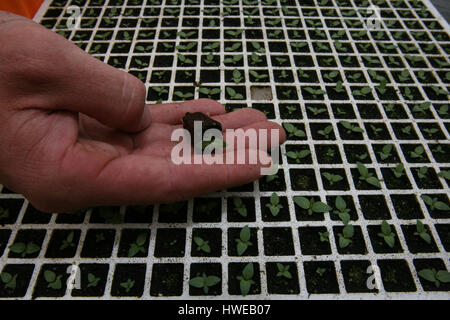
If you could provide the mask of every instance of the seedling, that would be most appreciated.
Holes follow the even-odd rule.
[[[262,62],[263,61],[259,55],[255,52],[252,52],[251,56],[250,57],[252,63],[254,64],[258,64]]]
[[[329,242],[329,232],[327,231],[323,232],[318,232],[320,241],[323,242]]]
[[[417,220],[416,225],[416,231],[414,234],[414,235],[419,236],[426,242],[429,244],[431,244],[431,237],[428,233],[427,230],[423,224],[420,220]]]
[[[409,152],[410,156],[415,159],[419,158],[423,159],[424,157],[424,148],[421,146],[419,146],[414,149],[414,150]]]
[[[266,74],[259,74],[257,71],[253,70],[249,70],[249,74],[253,76],[257,82],[258,81],[266,78],[269,76]]]
[[[238,212],[241,216],[246,217],[248,213],[247,210],[247,209],[241,198],[238,197],[234,197],[233,200],[234,210]]]
[[[365,86],[360,89],[353,89],[352,92],[353,96],[358,97],[364,97],[369,94],[371,93],[371,91],[370,87],[366,86]]]
[[[180,51],[188,51],[192,49],[196,46],[196,42],[190,42],[185,45],[180,44],[176,46],[176,49]],[[163,43],[166,44],[168,43]]]
[[[159,95],[157,96],[162,96],[164,94],[168,93],[168,91],[166,87],[155,86],[157,87],[153,87],[153,90]]]
[[[210,53],[204,58],[203,62],[208,65],[213,64],[215,63],[214,56],[212,53]]]
[[[246,226],[241,229],[239,239],[236,239],[237,245],[237,254],[240,256],[246,251],[248,247],[252,245],[252,242],[249,241],[251,236],[250,229],[248,226]]]
[[[241,275],[236,277],[238,281],[239,279],[240,283],[240,290],[242,295],[245,296],[249,293],[252,284],[256,284],[255,283],[252,279],[254,275],[254,270],[253,263],[248,263],[244,268]]]
[[[311,94],[314,99],[316,99],[320,96],[324,96],[322,95],[326,94],[326,91],[319,89],[315,89],[311,87],[305,87],[304,89],[307,93]]]
[[[401,128],[401,132],[407,135],[410,135],[412,130],[412,126],[410,125],[406,125],[405,127]]]
[[[208,98],[211,98],[215,95],[220,94],[221,90],[220,88],[210,88],[202,87],[198,89],[198,92],[208,96]]]
[[[178,97],[185,100],[189,99],[194,97],[194,94],[190,92],[182,93],[184,92],[179,91],[175,91],[173,94]]]
[[[9,247],[10,251],[14,253],[20,254],[23,259],[26,255],[35,253],[36,252],[40,251],[41,247],[31,241],[26,244],[22,242],[15,243],[13,244]]]
[[[101,277],[96,277],[94,274],[90,273],[88,273],[88,283],[87,287],[89,288],[90,287],[96,287],[101,279],[99,278]]]
[[[379,64],[380,66],[380,61],[376,58],[372,58],[371,56],[362,56],[363,59],[366,60],[369,64],[378,66]]]
[[[427,175],[428,169],[428,167],[424,166],[422,167],[421,167],[417,169],[416,168],[416,172],[417,174],[420,179],[425,179]]]
[[[225,34],[230,36],[234,38],[236,38],[240,37],[243,32],[242,28],[241,30],[229,30],[225,31]]]
[[[127,293],[134,287],[135,283],[135,281],[129,278],[124,282],[121,282],[120,285],[123,289],[124,288],[126,293]]]
[[[211,249],[209,245],[209,241],[206,241],[200,237],[194,237],[194,242],[196,243],[197,247],[197,251],[202,251],[206,253],[210,253],[211,251]]]
[[[289,265],[284,266],[283,264],[277,262],[278,273],[275,275],[278,277],[284,277],[288,279],[292,279],[292,276],[290,272],[289,271]]]
[[[241,93],[237,93],[232,87],[226,87],[226,91],[230,96],[231,99],[236,100],[240,100],[244,99],[243,95]]]
[[[298,69],[298,73],[300,78],[308,79],[309,77],[309,76],[304,70],[300,69]]]
[[[181,63],[185,65],[189,65],[194,63],[192,59],[188,58],[184,55],[180,53],[177,54],[178,59]]]
[[[73,231],[71,232],[70,232],[66,238],[67,239],[64,239],[62,244],[59,249],[61,251],[69,247],[73,247],[76,245],[73,243],[74,231]]]
[[[436,95],[441,95],[448,96],[449,94],[450,93],[445,90],[441,88],[434,85],[431,85],[431,89],[433,90]]]
[[[424,269],[418,272],[418,275],[426,280],[434,283],[437,289],[440,287],[440,283],[449,283],[450,281],[450,272],[443,270],[435,271],[437,270],[433,268],[431,269]]]
[[[333,131],[333,129],[332,125],[329,125],[327,126],[323,129],[322,130],[318,130],[318,134],[322,135],[323,137],[327,139],[329,138],[329,134]]]
[[[338,234],[339,238],[339,246],[342,248],[344,248],[350,245],[352,242],[351,238],[353,237],[354,233],[354,227],[351,225],[346,225],[343,229],[343,233],[340,233]]]
[[[370,125],[370,127],[373,132],[377,137],[383,130],[382,128],[379,128],[373,125]]]
[[[391,248],[393,248],[395,244],[395,233],[392,233],[391,228],[391,227],[384,219],[381,225],[381,233],[378,233],[378,236],[383,238],[386,244]]]
[[[354,132],[357,133],[361,133],[365,131],[357,125],[354,125],[347,121],[343,120],[342,120],[338,122],[346,129],[347,129],[347,134],[350,134]]]
[[[337,196],[336,200],[335,201],[335,206],[337,210],[334,210],[333,213],[338,214],[339,217],[344,224],[345,225],[347,225],[350,220],[350,213],[349,215],[350,209],[347,208],[347,205],[345,201],[341,196]]]
[[[9,218],[9,210],[7,209],[3,209],[5,208],[0,207],[0,221],[1,219],[5,219]]]
[[[332,185],[337,182],[341,181],[344,178],[340,175],[338,175],[327,172],[323,172],[322,175],[323,176],[327,179],[330,184],[331,185]]]
[[[4,288],[7,289],[15,290],[16,288],[16,286],[18,274],[11,275],[11,274],[6,272],[2,272],[0,275],[0,278],[3,283],[4,283]]]
[[[431,210],[439,210],[446,211],[450,210],[450,208],[447,204],[443,202],[438,200],[438,198],[431,198],[430,196],[426,195],[421,195],[421,197],[425,203],[429,206]]]
[[[314,43],[316,46],[318,51],[327,52],[330,50],[328,46],[329,45],[326,45],[320,42],[314,42]],[[317,36],[321,37],[325,36],[324,35],[321,31],[317,30],[317,32],[320,34]]]
[[[280,209],[284,208],[283,207],[279,202],[279,197],[276,193],[272,193],[271,197],[270,198],[270,203],[266,204],[266,207],[269,208],[270,211],[273,216],[277,216],[279,213]]]
[[[339,41],[337,39],[334,43],[334,48],[335,46],[336,51],[341,52],[347,52],[347,48]]]
[[[230,57],[225,58],[224,61],[225,64],[231,64],[235,65],[240,61],[243,59],[243,55],[241,54],[237,55],[234,55]]]
[[[335,79],[339,76],[339,72],[337,71],[332,71],[328,73],[325,73],[322,77],[330,81],[331,82],[335,82]]]
[[[244,77],[243,79],[241,72],[238,70],[236,68],[233,72],[232,76],[233,82],[237,84],[243,81]]]
[[[381,185],[379,181],[376,177],[374,177],[372,173],[369,173],[369,171],[362,162],[357,162],[357,168],[360,175],[359,180],[362,180],[378,188],[381,188]]]
[[[147,236],[148,237],[147,233],[142,233],[138,235],[135,242],[131,244],[128,253],[128,257],[133,257],[140,252],[144,254],[145,254],[145,250],[144,246],[147,240]]]
[[[296,204],[303,209],[307,210],[308,215],[312,215],[314,213],[322,213],[330,211],[332,208],[325,203],[319,201],[315,201],[313,197],[309,199],[305,197],[301,196],[294,196],[293,201],[294,199],[295,205]]]
[[[190,285],[196,288],[203,288],[203,292],[207,295],[209,291],[209,287],[211,287],[219,283],[220,283],[221,279],[219,277],[215,276],[208,276],[204,273],[203,272],[202,276],[198,276],[194,278],[189,281],[189,285]]]
[[[347,75],[346,77],[354,82],[358,82],[362,75],[362,73],[358,72],[356,73]],[[350,61],[349,63],[351,63]]]
[[[56,275],[55,272],[54,272],[50,270],[46,270],[44,273],[44,278],[48,284],[47,287],[47,288],[51,288],[57,290],[62,288],[62,283],[61,281],[62,275]]]
[[[398,163],[396,167],[391,169],[393,172],[396,178],[401,178],[404,174],[404,165],[402,163]]]
[[[318,267],[316,270],[316,274],[317,274],[322,277],[325,272],[326,272],[326,268],[324,268]]]
[[[423,103],[414,105],[413,109],[411,110],[415,113],[419,113],[425,115],[426,115],[427,111],[429,111],[431,104],[431,102],[425,102]]]
[[[288,132],[288,136],[291,137],[295,137],[299,138],[307,136],[306,135],[306,134],[303,130],[299,129],[294,125],[289,123],[284,123],[283,126],[286,130]]]

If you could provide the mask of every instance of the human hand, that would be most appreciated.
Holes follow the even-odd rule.
[[[172,130],[181,127],[181,119],[186,112],[205,112],[223,124],[223,128],[264,129],[279,131],[279,144],[285,141],[285,132],[278,124],[271,122],[259,111],[246,109],[226,114],[223,106],[216,102],[206,99],[162,105],[145,105],[145,87],[140,80],[122,71],[100,62],[60,36],[29,20],[0,11],[0,135],[0,183],[23,195],[38,209],[48,212],[64,212],[86,207],[102,205],[145,204],[183,200],[202,194],[250,182],[260,177],[261,161],[256,164],[190,165],[176,165],[171,161],[170,154],[175,143],[170,140]],[[257,151],[246,148],[243,152],[248,156]]]

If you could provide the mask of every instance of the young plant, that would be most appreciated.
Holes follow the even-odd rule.
[[[438,200],[438,198],[431,198],[430,196],[426,195],[421,195],[422,200],[429,206],[430,206],[430,210],[437,210],[446,211],[450,210],[450,208],[447,204],[443,202]]]
[[[278,272],[276,275],[278,277],[284,277],[288,279],[292,279],[292,276],[290,272],[289,271],[289,265],[284,266],[283,264],[277,262],[277,266]]]
[[[44,278],[48,284],[47,287],[47,288],[51,288],[57,290],[62,288],[62,283],[61,281],[62,275],[56,275],[55,272],[54,272],[50,270],[46,270],[44,273]]]
[[[249,70],[249,74],[253,76],[257,82],[258,81],[266,78],[269,76],[266,74],[259,74],[257,71],[253,70]]]
[[[138,235],[135,242],[131,244],[128,253],[128,257],[133,257],[140,252],[145,254],[145,250],[144,246],[147,240],[148,235],[146,234],[148,233],[142,233]]]
[[[186,100],[194,97],[194,94],[190,92],[188,92],[184,93],[180,91],[176,91],[172,94],[174,94],[174,96],[178,97],[184,100]]]
[[[90,273],[88,273],[88,283],[87,287],[89,288],[90,287],[96,287],[101,279],[99,278],[101,277],[96,277],[94,274]]]
[[[238,212],[241,216],[246,217],[248,213],[247,210],[247,209],[241,198],[238,197],[234,197],[233,200],[234,210]]]
[[[329,134],[332,133],[333,129],[332,125],[329,125],[324,128],[325,129],[318,130],[318,134],[322,135],[323,137],[327,139],[329,138]]]
[[[418,275],[426,280],[434,283],[437,289],[440,287],[440,283],[449,283],[450,281],[450,272],[443,270],[435,271],[437,270],[433,268],[431,269],[424,269],[418,272]]]
[[[253,244],[249,241],[251,236],[250,228],[247,226],[246,226],[241,229],[239,239],[236,239],[237,245],[237,254],[240,256],[246,251],[248,247],[252,245]]]
[[[240,282],[240,289],[242,296],[246,296],[249,292],[252,284],[256,284],[255,283],[252,279],[254,275],[254,270],[253,263],[248,263],[244,268],[240,276],[237,276],[237,280],[241,281]]]
[[[326,271],[326,269],[324,268],[319,267],[316,269],[316,273],[320,276],[322,277],[323,275]]]
[[[404,174],[404,165],[401,163],[400,163],[396,165],[396,167],[391,169],[393,172],[396,178],[401,178]]]
[[[330,211],[332,208],[325,203],[319,201],[315,201],[313,197],[309,199],[305,197],[301,196],[294,196],[293,200],[294,200],[295,205],[296,204],[300,207],[305,210],[307,210],[308,215],[312,215],[314,213],[322,213]]]
[[[61,251],[69,247],[73,247],[76,245],[73,242],[74,235],[74,231],[73,231],[71,232],[70,232],[66,238],[67,239],[64,239],[62,244],[61,245],[59,249]]]
[[[315,89],[311,87],[305,87],[304,89],[307,93],[311,94],[314,99],[316,99],[320,96],[324,96],[322,95],[326,94],[326,91],[319,89]]]
[[[427,230],[423,224],[420,220],[417,220],[416,225],[416,232],[414,232],[414,235],[419,236],[423,239],[426,243],[431,244],[431,236],[429,235]]]
[[[287,156],[292,159],[296,161],[296,163],[300,163],[301,161],[301,159],[305,158],[311,154],[311,151],[309,150],[303,150],[299,151],[290,151],[286,153]]]
[[[291,47],[294,48],[294,51],[297,52],[304,47],[305,47],[309,44],[306,42],[293,42],[292,44],[291,42]]]
[[[193,60],[180,53],[177,53],[178,60],[184,65],[189,65],[193,64]]]
[[[299,137],[297,138],[305,137],[306,135],[304,131],[300,129],[298,129],[295,125],[288,123],[284,123],[283,126],[286,130],[288,132],[288,136],[291,137]]]
[[[345,225],[347,225],[350,220],[350,213],[349,215],[350,209],[347,208],[347,205],[345,201],[341,196],[337,196],[336,200],[335,201],[335,206],[337,210],[334,210],[333,213],[338,214],[339,217],[344,224]]]
[[[242,94],[237,92],[231,87],[226,87],[226,91],[230,96],[231,99],[236,100],[242,100],[244,98]]]
[[[385,243],[391,248],[393,248],[395,244],[395,232],[394,234],[391,230],[391,227],[384,219],[381,225],[381,233],[378,233],[378,236],[384,239]]]
[[[318,232],[319,238],[321,242],[329,242],[329,232],[327,231],[323,232]]]
[[[353,96],[358,97],[364,97],[369,94],[371,93],[371,91],[370,87],[365,86],[360,89],[353,89],[352,92]]]
[[[412,111],[412,112],[417,113],[419,113],[423,115],[426,115],[427,111],[429,111],[430,110],[431,102],[425,102],[423,103],[414,105]]]
[[[273,216],[277,216],[279,213],[280,209],[284,208],[283,207],[279,202],[279,197],[276,193],[272,193],[271,197],[270,198],[270,203],[266,204],[266,207],[269,208],[270,211]]]
[[[232,80],[233,80],[235,84],[237,84],[241,83],[244,79],[240,71],[236,69],[235,69],[232,74]]]
[[[350,245],[352,242],[351,238],[353,237],[354,233],[354,228],[352,225],[348,225],[348,224],[344,226],[343,231],[343,232],[338,234],[339,238],[339,246],[342,248],[344,248]]]
[[[209,287],[211,287],[219,283],[220,283],[221,279],[219,277],[215,276],[208,276],[204,273],[203,272],[202,276],[198,276],[194,278],[193,278],[189,281],[189,285],[190,285],[196,288],[203,288],[203,292],[207,295],[209,291]]]
[[[196,243],[197,247],[197,251],[202,251],[206,253],[210,253],[211,251],[211,249],[209,245],[209,241],[206,241],[200,237],[194,237],[194,242]]]
[[[340,175],[338,175],[327,172],[323,172],[322,175],[323,176],[327,179],[330,185],[332,185],[337,182],[341,181],[344,178]]]
[[[5,208],[0,207],[0,219],[5,219],[9,218],[9,210],[7,209],[3,209]]]
[[[202,87],[198,89],[198,92],[208,96],[208,98],[212,98],[212,96],[219,94],[220,94],[221,90],[220,88],[210,88]]]
[[[417,176],[418,174],[419,179],[425,179],[427,175],[428,169],[428,167],[424,166],[422,167],[421,167],[417,169],[416,170]]]
[[[372,173],[369,173],[369,171],[362,162],[357,162],[357,168],[360,175],[359,180],[362,180],[378,188],[381,188],[381,185],[379,181],[376,177],[374,177]]]
[[[35,253],[36,252],[40,251],[41,247],[31,241],[26,244],[22,242],[15,243],[13,244],[9,247],[10,251],[14,253],[20,254],[23,259],[26,255]]]
[[[2,272],[0,275],[0,278],[3,283],[4,283],[4,288],[13,290],[16,289],[17,280],[18,274],[11,275],[11,274],[6,272]]]
[[[439,176],[447,180],[450,180],[450,170],[442,170],[438,173],[438,177]]]
[[[351,123],[347,121],[343,120],[342,120],[338,122],[347,130],[347,134],[350,134],[354,132],[356,133],[360,133],[364,132],[364,130],[358,126]]]
[[[423,159],[424,157],[424,148],[421,146],[419,146],[414,149],[414,150],[409,152],[411,158],[418,159]]]
[[[124,288],[126,293],[130,292],[130,290],[134,287],[135,283],[135,281],[129,278],[125,281],[120,283],[120,285],[123,289]]]
[[[224,59],[224,63],[227,64],[231,64],[235,65],[240,61],[243,59],[243,55],[241,54],[237,55],[234,55],[230,57]]]

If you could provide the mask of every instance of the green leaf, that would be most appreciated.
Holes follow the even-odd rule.
[[[59,275],[54,282],[48,284],[48,287],[53,289],[57,290],[62,288],[61,277],[63,276]]]
[[[296,204],[302,208],[305,209],[309,209],[310,207],[310,202],[307,198],[300,196],[294,196],[293,201],[294,199],[295,204]]]
[[[376,187],[381,188],[381,185],[379,181],[376,177],[368,177],[366,180],[366,182]]]
[[[208,276],[205,281],[205,285],[209,287],[213,286],[219,283],[220,283],[221,279],[219,277],[215,276]]]
[[[381,230],[384,235],[390,235],[391,233],[391,226],[385,221],[387,220],[383,220],[381,226]]]
[[[450,210],[450,207],[445,203],[441,201],[436,201],[434,204],[434,208],[438,209],[439,210],[446,211]]]
[[[143,246],[145,243],[147,239],[147,233],[142,233],[140,234],[139,234],[136,240],[136,244],[139,246]]]
[[[339,238],[339,246],[342,248],[344,248],[351,244],[352,240],[350,239],[345,238],[344,236],[340,235]]]
[[[428,269],[424,269],[420,271],[419,270],[418,275],[426,280],[431,282],[435,282],[436,280],[436,276],[435,278],[436,272],[435,270]]]
[[[245,280],[250,280],[252,279],[254,274],[254,270],[253,263],[248,263],[244,268],[242,272],[242,275]]]
[[[243,227],[240,232],[240,239],[244,242],[248,242],[250,240],[251,234],[250,229],[247,225]]]
[[[349,238],[353,237],[354,233],[354,227],[351,225],[346,225],[343,229],[343,234],[345,238]]]
[[[204,277],[195,277],[189,281],[189,285],[190,285],[196,288],[203,288],[205,286],[205,282],[203,278]]]
[[[357,168],[361,176],[366,177],[368,176],[369,172],[367,168],[366,169],[365,165],[360,162],[357,162]]]
[[[6,272],[2,272],[0,275],[0,277],[3,283],[7,284],[8,283],[13,279],[13,276],[10,274]]]
[[[249,293],[251,287],[252,281],[250,280],[241,280],[240,283],[240,290],[242,295],[245,296]]]
[[[446,283],[450,282],[450,272],[443,270],[439,270],[436,275],[436,279],[444,283]]]
[[[56,275],[53,271],[49,270],[46,270],[44,273],[44,277],[47,282],[50,283],[54,282],[56,279]]]
[[[337,197],[335,201],[335,205],[338,210],[342,212],[343,211],[346,209],[346,203],[342,197],[341,196],[337,196]]]
[[[132,243],[128,252],[128,257],[133,257],[139,252],[141,247],[134,243],[133,244]]]
[[[26,247],[25,243],[19,242],[20,243],[15,243],[9,247],[10,251],[12,251],[14,253],[21,253],[25,251]]]
[[[313,211],[318,213],[322,213],[330,211],[332,208],[325,203],[318,201],[313,203],[312,208]]]
[[[339,212],[339,217],[344,224],[348,224],[348,223],[350,220],[350,215],[346,212]]]

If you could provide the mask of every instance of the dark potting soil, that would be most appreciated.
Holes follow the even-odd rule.
[[[391,219],[390,213],[386,203],[386,200],[383,195],[359,195],[358,197],[361,209],[365,219],[370,220],[386,220]]]
[[[410,268],[405,260],[389,259],[377,260],[377,264],[380,268],[381,276],[384,288],[388,292],[415,292],[416,288],[413,277],[412,277]]]
[[[316,181],[314,169],[291,169],[290,172],[291,186],[293,190],[297,191],[306,190],[304,191],[309,191],[318,190],[317,181]]]
[[[414,253],[418,253],[437,252],[439,251],[431,233],[428,225],[424,224],[424,226],[431,238],[430,245],[418,235],[415,235],[417,228],[415,224],[413,225],[402,225],[401,228],[409,250],[409,252]]]
[[[438,176],[437,175],[433,167],[428,167],[428,169],[425,175],[425,177],[420,178],[418,175],[418,170],[421,168],[419,167],[415,168],[411,168],[411,171],[414,177],[414,179],[417,185],[420,189],[441,189],[443,188]]]
[[[237,209],[236,207],[235,209],[234,201],[232,197],[231,197],[227,199],[227,221],[230,222],[252,222],[256,221],[255,206],[255,199],[251,197],[240,197],[245,207],[247,212],[246,216],[241,215]]]
[[[222,202],[220,198],[195,198],[193,208],[193,222],[220,222],[222,218]]]
[[[413,194],[391,194],[390,196],[397,218],[402,219],[423,219],[423,214],[420,207],[417,197]]]
[[[330,261],[304,261],[304,267],[307,290],[310,294],[339,293],[339,286],[337,280],[334,262]]]
[[[46,213],[38,210],[33,206],[29,203],[28,206],[23,216],[21,223],[24,224],[48,224],[52,218],[52,214]]]
[[[144,205],[140,206],[127,206],[126,209],[124,220],[125,223],[143,223],[148,224],[152,223],[153,217],[153,211],[154,207],[151,205]]]
[[[383,174],[383,179],[388,189],[412,189],[411,184],[408,178],[404,173],[400,178],[396,177],[393,171],[393,168],[381,168],[382,176]]]
[[[156,236],[154,256],[157,257],[183,257],[185,254],[186,229],[178,228],[158,228]]]
[[[377,288],[370,289],[367,284],[367,280],[370,275],[367,271],[370,271],[369,266],[371,266],[371,262],[367,260],[341,260],[341,269],[343,276],[344,280],[344,284],[347,292],[352,293],[359,293],[378,292]]]
[[[446,251],[449,252],[450,252],[450,224],[435,224],[435,227],[440,239],[441,243]]]
[[[0,202],[0,208],[3,212],[2,216],[0,219],[0,225],[10,224],[14,224],[15,223],[24,203],[24,199],[1,199]],[[7,210],[8,214],[3,213]]]
[[[182,294],[183,284],[183,276],[184,272],[182,263],[154,263],[152,271],[152,276],[150,284],[150,296],[179,296]]]
[[[286,187],[284,175],[284,171],[282,170],[278,170],[276,174],[273,176],[266,176],[262,177],[259,181],[259,190],[262,191],[285,191]]]
[[[276,256],[295,255],[295,252],[291,228],[285,227],[264,227],[263,230],[264,255],[269,256]]]
[[[315,153],[319,164],[338,164],[342,163],[342,160],[338,146],[333,144],[316,144],[314,145]]]

